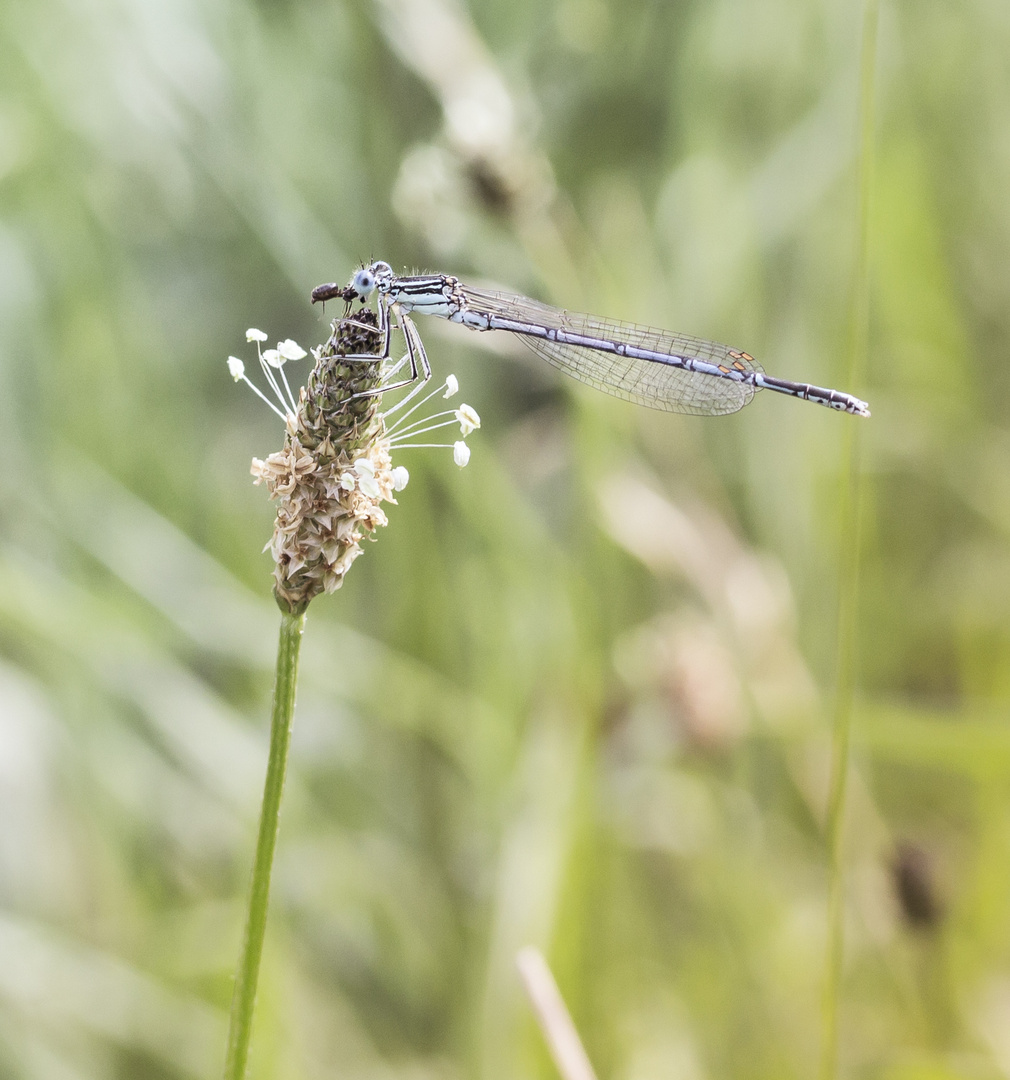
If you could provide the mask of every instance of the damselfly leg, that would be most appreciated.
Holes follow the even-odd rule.
[[[353,353],[344,358],[349,362],[389,362],[393,330],[398,329],[403,334],[410,371],[409,377],[352,395],[353,398],[376,396],[415,384],[420,376],[423,386],[431,377],[431,368],[420,336],[410,317],[395,304],[380,296],[377,306],[378,326],[373,326],[356,320],[349,314],[337,321],[337,326],[353,326],[380,336],[381,351],[370,353]],[[345,299],[350,307],[350,302],[344,290],[334,295]],[[314,300],[319,290],[330,290],[328,285],[313,291]],[[395,316],[395,325],[390,315],[391,307]],[[402,365],[402,361],[393,369],[394,373]],[[321,299],[331,298],[327,293]]]

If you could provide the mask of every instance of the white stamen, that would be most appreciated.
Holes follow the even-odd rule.
[[[459,392],[459,382],[455,375],[449,374],[442,385],[430,390],[419,400],[415,400],[431,383],[419,382],[393,406],[382,414],[384,420],[411,404],[386,431],[389,449],[439,448],[452,450],[455,463],[462,468],[469,462],[471,452],[463,439],[454,443],[419,443],[406,441],[458,423],[464,438],[481,426],[480,417],[472,407],[464,403],[456,410],[448,409],[414,420],[409,419],[438,393],[446,400]],[[276,349],[262,349],[266,334],[254,327],[247,330],[247,340],[256,343],[261,370],[280,407],[274,404],[245,374],[245,364],[239,357],[228,357],[229,372],[235,381],[243,381],[280,417],[290,426],[295,421],[298,406],[285,372],[285,362],[304,358],[308,353],[292,339],[279,340]],[[375,463],[368,456],[361,456],[336,482],[338,489],[349,491],[356,489],[369,498],[382,499]],[[382,490],[402,491],[410,480],[406,467],[398,466],[383,474]],[[384,363],[381,382],[388,383],[412,359],[409,351],[394,365]],[[314,348],[311,355],[318,361],[320,352]]]
[[[427,385],[425,382],[418,382],[407,394],[383,413],[383,417],[389,417],[411,401]]]
[[[401,427],[402,420],[391,428],[387,429],[387,434],[395,434],[399,439],[416,433],[416,429],[435,420],[439,420],[444,417],[454,417],[447,422],[451,425],[456,422],[454,410],[445,410],[443,411],[420,418],[405,427]]]
[[[407,443],[403,444],[391,445],[391,449],[395,449],[399,450],[406,449],[430,449],[434,448],[443,449],[452,449],[455,444],[444,443],[434,444],[424,444]]]
[[[287,360],[297,361],[303,358],[308,354],[292,339],[287,339],[278,343],[276,351]]]
[[[241,377],[241,381],[245,382],[262,401],[277,415],[283,420],[287,422],[288,416],[283,412],[253,383],[243,374]]]
[[[259,359],[261,370],[276,399],[280,404],[285,412],[290,412],[289,403],[285,398],[277,381],[269,365],[262,354]]]
[[[293,414],[297,412],[297,407],[293,393],[287,379],[285,371],[281,367],[280,374],[283,385],[287,395],[286,403],[290,408]]]
[[[412,428],[396,434],[396,438],[392,440],[390,444],[392,448],[407,446],[412,444],[406,441],[407,440],[438,429],[454,426],[455,420],[451,419],[421,427],[413,424]]]
[[[461,432],[464,437],[470,434],[472,431],[480,428],[480,420],[479,416],[473,408],[466,404],[462,404],[459,409],[455,412],[456,418],[460,425]]]
[[[386,429],[390,432],[394,431],[411,415],[433,397],[438,394],[442,387],[436,387],[410,408],[397,422],[392,428]],[[420,383],[408,395],[390,409],[386,411],[383,415],[387,417],[405,404],[418,392],[427,384]]]

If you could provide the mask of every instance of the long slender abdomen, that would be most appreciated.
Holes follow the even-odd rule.
[[[807,400],[836,410],[867,417],[871,415],[867,403],[853,396],[842,392],[816,386],[779,379],[755,371],[753,380],[755,386]]]

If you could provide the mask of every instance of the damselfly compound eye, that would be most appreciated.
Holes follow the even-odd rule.
[[[359,296],[364,297],[368,296],[375,289],[375,278],[370,269],[362,269],[356,273],[352,282],[352,286]]]

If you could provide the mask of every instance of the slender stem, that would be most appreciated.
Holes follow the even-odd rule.
[[[828,935],[822,1013],[823,1036],[820,1080],[836,1080],[838,1064],[839,1001],[844,951],[844,870],[843,847],[846,798],[849,774],[852,713],[856,673],[860,531],[860,422],[845,424],[843,455],[845,465],[840,494],[840,557],[837,626],[837,681],[826,827],[829,868]],[[870,277],[870,226],[873,171],[874,99],[878,13],[878,0],[864,0],[860,71],[857,241],[849,342],[848,383],[857,393],[863,385],[867,354]]]
[[[546,960],[539,950],[529,946],[521,950],[516,959],[517,966],[553,1060],[563,1080],[596,1080],[595,1074],[573,1021]]]
[[[276,671],[269,754],[252,878],[246,927],[234,987],[226,1062],[224,1080],[244,1080],[249,1047],[268,908],[270,883],[295,701],[299,655],[305,616],[302,612],[297,614],[282,613]]]

